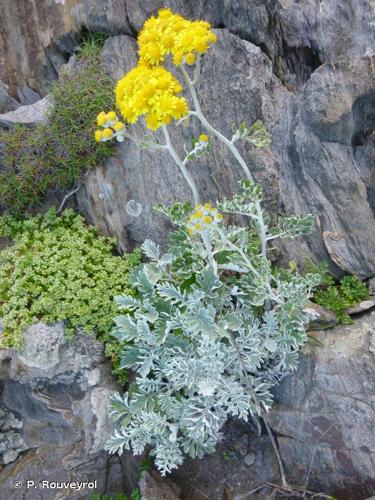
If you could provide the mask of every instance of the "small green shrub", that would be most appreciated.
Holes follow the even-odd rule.
[[[369,298],[370,293],[365,284],[360,281],[357,277],[348,275],[343,277],[338,285],[331,284],[325,288],[322,288],[316,291],[314,295],[314,301],[318,304],[334,312],[341,323],[346,324],[351,323],[351,319],[346,310],[350,307],[360,302]]]
[[[95,227],[86,227],[82,217],[67,209],[59,218],[53,209],[46,213],[20,222],[11,215],[0,217],[0,235],[9,237],[14,240],[11,246],[0,251],[0,315],[5,329],[0,343],[1,347],[22,347],[24,328],[38,321],[49,323],[64,319],[68,331],[73,332],[77,327],[81,327],[87,332],[95,332],[107,345],[107,353],[115,359],[118,347],[109,336],[113,319],[117,309],[112,298],[122,292],[132,293],[129,284],[129,274],[139,261],[138,251],[122,257],[114,255],[115,241],[99,236]]]
[[[100,40],[92,39],[85,42],[77,55],[76,69],[73,75],[68,75],[53,84],[51,92],[55,104],[50,113],[49,122],[32,129],[19,125],[10,131],[0,130],[0,142],[3,146],[2,159],[2,167],[0,171],[0,207],[18,215],[40,201],[47,190],[70,188],[74,182],[85,170],[111,154],[112,147],[107,143],[96,144],[92,139],[95,127],[95,118],[99,110],[114,100],[112,88],[113,83],[100,66]]]

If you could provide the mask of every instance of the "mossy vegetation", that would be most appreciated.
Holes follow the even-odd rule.
[[[365,284],[356,277],[351,275],[344,276],[337,284],[334,278],[329,272],[327,263],[322,262],[317,265],[310,263],[306,263],[306,271],[316,273],[321,276],[321,285],[319,289],[315,291],[313,299],[316,303],[334,312],[339,322],[344,324],[348,324],[352,321],[347,312],[348,309],[358,303],[369,298],[370,294],[369,290]]]
[[[83,218],[68,209],[59,218],[53,209],[45,214],[21,221],[10,215],[0,217],[0,236],[10,237],[13,242],[10,246],[0,251],[0,314],[4,330],[0,343],[0,347],[22,347],[24,330],[28,326],[39,321],[46,323],[64,321],[68,332],[72,333],[79,327],[89,333],[95,333],[106,345],[107,355],[112,358],[115,371],[118,367],[118,345],[115,339],[110,335],[113,319],[117,312],[114,296],[130,291],[129,276],[133,269],[139,262],[139,252],[121,256],[114,255],[115,240],[99,236],[97,229],[85,226]]]
[[[39,203],[48,190],[60,189],[69,189],[84,171],[111,154],[111,146],[107,143],[96,144],[93,138],[96,115],[102,109],[114,104],[113,83],[100,66],[100,53],[103,37],[91,37],[85,41],[76,56],[74,74],[65,74],[63,78],[53,84],[51,92],[54,104],[50,112],[48,124],[42,124],[33,129],[18,126],[10,131],[0,130],[0,144],[2,144],[2,165],[0,171],[0,206],[10,212],[18,214],[25,212],[29,207]]]

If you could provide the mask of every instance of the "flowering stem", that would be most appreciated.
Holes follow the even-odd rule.
[[[169,132],[166,125],[163,125],[162,128],[164,136],[166,140],[166,148],[169,152],[179,167],[193,193],[194,204],[196,205],[200,204],[200,201],[198,192],[197,187],[194,180],[187,169],[184,163],[180,158],[178,154],[174,148],[172,144]]]
[[[237,342],[233,334],[230,330],[227,330],[230,342],[234,348],[236,352],[241,368],[243,375],[245,378],[250,392],[258,413],[262,418],[264,422],[265,426],[277,459],[279,469],[283,487],[288,487],[288,485],[280,453],[271,429],[269,424],[268,417],[266,412],[263,408],[254,390],[251,379],[248,374],[243,358],[241,351]]]
[[[228,139],[211,125],[202,113],[200,105],[195,88],[194,84],[197,79],[196,77],[193,82],[190,78],[184,67],[181,65],[181,71],[191,94],[195,109],[194,111],[190,111],[190,115],[197,117],[205,128],[209,131],[225,144],[230,150],[237,161],[244,171],[247,178],[253,182],[253,178],[249,169],[246,163],[240,154],[238,150],[232,141]],[[255,202],[258,219],[259,234],[261,242],[261,252],[263,257],[266,257],[266,229],[262,211],[259,200]]]
[[[209,263],[212,268],[215,275],[216,276],[218,276],[218,268],[217,263],[214,257],[213,251],[212,250],[210,238],[208,238],[206,234],[203,232],[201,236],[202,236],[202,240],[204,244],[206,250]]]

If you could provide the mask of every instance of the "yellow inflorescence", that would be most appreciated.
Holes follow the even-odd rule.
[[[160,9],[157,18],[153,16],[145,22],[144,26],[138,37],[139,51],[140,61],[149,65],[160,65],[168,54],[172,54],[174,64],[178,65],[185,62],[190,65],[195,63],[196,59],[195,53],[201,54],[206,52],[210,46],[218,40],[211,28],[210,24],[204,21],[190,21],[179,15],[174,14],[170,9]]]
[[[193,214],[189,218],[187,226],[188,233],[191,235],[198,233],[202,231],[210,228],[223,220],[222,214],[218,212],[218,210],[209,203],[202,205],[197,205]]]
[[[118,81],[115,91],[116,95],[116,103],[126,121],[130,123],[135,123],[140,115],[146,115],[146,126],[152,130],[157,130],[161,125],[170,123],[172,119],[179,119],[185,116],[188,112],[188,107],[185,98],[177,95],[183,90],[181,84],[174,78],[172,74],[163,67],[148,67],[142,64],[140,64]]]
[[[180,119],[186,116],[189,110],[186,99],[179,95],[182,91],[182,86],[167,69],[161,66],[167,55],[171,55],[175,65],[185,64],[192,65],[196,63],[198,54],[204,53],[217,39],[209,23],[202,21],[190,21],[174,13],[169,9],[160,9],[156,18],[153,16],[146,21],[143,28],[138,37],[139,53],[138,65],[117,82],[115,91],[116,97],[116,104],[126,122],[134,124],[140,116],[144,116],[147,128],[154,131],[164,125],[168,125],[174,119]],[[119,142],[124,140],[125,126],[117,120],[116,112],[112,111],[108,113],[100,112],[97,118],[97,125],[105,129],[95,131],[95,139],[100,142],[116,137]],[[112,130],[112,136],[106,129]]]
[[[115,137],[119,142],[123,142],[125,133],[125,126],[123,122],[119,121],[118,117],[114,111],[107,112],[109,113],[101,112],[97,115],[97,125],[102,128],[95,131],[94,135],[96,142],[105,142],[110,140]]]

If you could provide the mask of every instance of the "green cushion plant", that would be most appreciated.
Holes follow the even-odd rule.
[[[51,93],[54,104],[50,112],[48,123],[40,125],[32,129],[19,125],[10,131],[0,130],[0,142],[2,146],[2,153],[0,175],[0,207],[16,214],[21,214],[31,206],[40,203],[46,191],[56,189],[69,189],[85,170],[112,153],[112,147],[108,144],[96,144],[91,140],[95,126],[93,122],[99,110],[106,104],[114,101],[111,80],[100,66],[100,58],[101,40],[92,38],[84,43],[76,56],[74,74],[67,73],[58,81],[53,83]]]
[[[107,345],[107,353],[116,358],[117,345],[109,335],[116,310],[113,297],[124,292],[132,294],[129,284],[129,275],[134,267],[139,261],[139,252],[121,256],[114,255],[115,241],[98,235],[97,229],[85,225],[82,217],[67,209],[59,218],[53,209],[45,214],[21,221],[9,215],[0,217],[0,235],[13,239],[12,245],[0,251],[0,310],[4,331],[0,341],[2,347],[22,347],[24,330],[28,326],[39,321],[50,323],[61,320],[65,322],[67,331],[73,333],[78,326],[88,333],[95,332]]]

